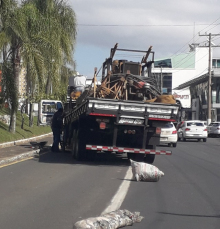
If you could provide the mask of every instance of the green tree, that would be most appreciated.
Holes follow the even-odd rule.
[[[32,96],[37,84],[38,94],[43,91],[46,85],[45,93],[49,94],[49,89],[51,85],[53,86],[55,93],[59,91],[59,85],[61,81],[61,73],[70,71],[61,71],[66,68],[66,64],[74,64],[72,57],[75,39],[76,37],[76,21],[74,12],[63,0],[29,0],[23,1],[21,6],[17,6],[16,1],[8,0],[0,0],[0,48],[3,52],[4,57],[2,71],[6,89],[9,92],[5,94],[11,105],[11,123],[9,129],[11,132],[15,132],[16,115],[18,104],[18,80],[21,67],[21,59],[27,71],[28,85],[28,93],[31,92]],[[11,86],[12,90],[8,90],[9,84],[15,86]],[[63,77],[68,76],[65,73]]]
[[[44,53],[45,61],[45,92],[48,97],[51,93],[58,94],[60,90],[60,86],[64,84],[63,83],[63,78],[67,78],[71,75],[66,74],[71,72],[69,68],[66,66],[70,66],[73,70],[75,66],[73,59],[74,46],[76,38],[76,18],[75,13],[71,7],[63,0],[27,0],[26,3],[31,4],[29,3],[35,4],[36,7],[41,13],[43,17],[43,25],[44,27],[42,32],[45,32],[45,36],[53,45],[49,52],[43,47],[42,53]],[[64,71],[63,69],[67,69],[69,70]],[[67,84],[64,86],[67,87]],[[68,80],[64,80],[66,82]]]

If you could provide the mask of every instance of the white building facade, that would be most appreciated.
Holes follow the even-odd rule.
[[[171,57],[158,60],[155,60],[154,65],[152,69],[152,75],[156,78],[159,85],[164,94],[173,94],[176,98],[176,99],[180,101],[183,108],[191,108],[191,99],[190,92],[189,88],[185,88],[181,90],[175,90],[173,89],[179,86],[179,85],[198,77],[207,73],[208,72],[209,54],[209,47],[199,47],[199,44],[192,44],[188,53],[174,55]]]

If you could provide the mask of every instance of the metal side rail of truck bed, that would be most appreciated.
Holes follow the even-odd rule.
[[[142,101],[118,100],[94,98],[87,98],[81,105],[76,107],[68,113],[65,117],[65,122],[66,124],[75,120],[81,115],[86,115],[107,116],[125,118],[132,118],[136,117],[138,119],[144,119],[147,115],[149,120],[171,121],[174,122],[178,119],[178,113],[179,105],[177,104],[151,103],[147,103]]]

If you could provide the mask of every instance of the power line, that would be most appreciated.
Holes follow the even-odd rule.
[[[199,36],[198,35],[198,40],[197,38],[195,42],[194,39],[197,35],[194,35],[192,39],[189,39],[191,40],[184,45],[171,56],[170,58],[174,56],[180,51],[193,40],[194,43],[199,40]],[[199,33],[200,33],[209,27],[213,25],[219,25],[219,23],[215,24],[213,23],[216,23],[220,18],[220,17],[218,18],[213,22],[198,32]],[[197,24],[192,25],[195,26],[199,24]],[[185,50],[183,52],[187,50],[185,48]]]
[[[166,25],[161,24],[157,25],[153,24],[152,25],[148,24],[133,24],[135,25],[130,24],[124,25],[126,24],[77,24],[78,26],[87,27],[191,27],[195,25],[193,24],[194,25],[190,24],[180,24]],[[199,26],[209,25],[211,24],[195,24]],[[220,24],[215,24],[218,25]]]

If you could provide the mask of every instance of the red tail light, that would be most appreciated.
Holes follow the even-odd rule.
[[[220,128],[217,128],[217,130],[220,130]]]
[[[203,130],[206,131],[207,131],[207,127],[206,129]]]
[[[171,132],[173,133],[171,134],[177,134],[177,131],[175,130]]]
[[[186,128],[185,131],[190,131],[190,128]]]
[[[158,127],[156,129],[156,134],[161,134],[161,129],[162,128]]]
[[[106,123],[104,122],[100,122],[100,126],[99,124],[100,129],[105,129],[106,127]]]

